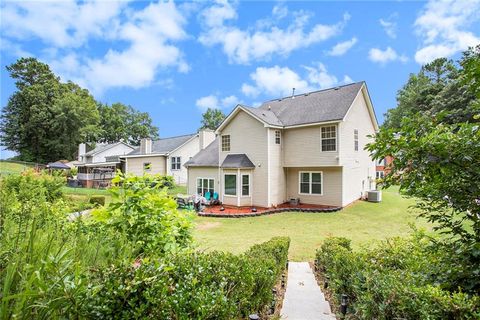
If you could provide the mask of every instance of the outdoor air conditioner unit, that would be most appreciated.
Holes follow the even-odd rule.
[[[381,202],[382,198],[382,194],[381,191],[375,190],[373,191],[368,191],[368,195],[367,197],[369,202]]]

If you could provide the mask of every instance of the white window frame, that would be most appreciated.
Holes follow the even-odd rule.
[[[298,194],[302,195],[317,196],[323,196],[324,186],[323,175],[323,171],[299,171],[298,180]],[[321,193],[312,193],[312,174],[314,173],[319,173],[320,175]],[[303,174],[308,172],[309,176],[309,193],[305,193],[301,192],[302,174]]]
[[[244,197],[250,197],[251,195],[251,175],[247,173],[247,174],[244,173],[242,174],[241,175],[240,185],[241,189],[241,196]],[[243,182],[243,178],[244,176],[248,176],[248,194],[243,194],[243,187],[246,186]]]
[[[281,145],[281,131],[279,130],[275,130],[275,134],[274,136],[275,140],[275,144],[277,145]]]
[[[324,126],[320,127],[320,148],[321,152],[337,152],[338,148],[338,132],[337,125],[330,125],[328,126]],[[335,138],[335,150],[323,150],[323,140],[332,139],[334,138],[323,138],[323,129],[325,128],[334,128]]]
[[[144,162],[143,165],[143,172],[150,172],[152,168],[151,169],[152,163],[150,162]]]
[[[229,152],[231,149],[231,137],[228,133],[228,135],[222,135],[221,138],[221,148],[222,152]],[[226,147],[227,145],[227,138],[228,140],[228,148]],[[225,138],[225,142],[224,140]]]
[[[359,151],[359,133],[358,129],[354,129],[354,151]]]
[[[385,177],[385,172],[383,171],[376,171],[376,179],[384,179]]]
[[[238,195],[238,175],[235,173],[224,173],[223,178],[223,192],[224,196],[229,197],[237,197]],[[231,176],[235,176],[235,194],[227,194],[226,191],[226,176]]]
[[[199,181],[201,181],[201,185],[200,189],[213,190],[213,192],[211,195],[213,198],[213,193],[215,193],[215,180],[214,178],[202,177],[197,177],[196,184],[196,194],[200,194],[198,193],[199,185]],[[207,185],[208,183],[208,187],[206,188],[204,188],[203,183],[204,180],[208,180]],[[213,184],[212,188],[210,188],[210,181],[213,181]],[[201,195],[204,196],[204,194]]]
[[[171,170],[174,171],[181,170],[181,156],[175,156],[171,157]]]

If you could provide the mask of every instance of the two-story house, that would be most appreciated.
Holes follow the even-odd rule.
[[[160,139],[153,141],[147,138],[141,140],[140,146],[128,154],[121,157],[124,162],[124,169],[126,173],[137,175],[143,175],[144,173],[153,174],[169,175],[173,177],[176,183],[180,185],[186,185],[187,181],[187,170],[183,165],[192,157],[211,143],[215,138],[214,130],[204,129],[197,133]]]
[[[376,165],[364,147],[379,128],[365,81],[342,86],[268,101],[256,109],[238,104],[216,131],[218,138],[210,145],[201,151],[185,164],[188,169],[188,192],[202,194],[208,191],[218,193],[222,202],[227,205],[244,206],[272,207],[298,197],[302,203],[327,205],[343,207],[364,196],[366,192],[375,188]]]

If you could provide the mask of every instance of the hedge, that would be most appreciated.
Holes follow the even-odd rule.
[[[254,246],[242,255],[236,255],[221,252],[180,254],[160,261],[141,262],[136,266],[112,266],[106,270],[98,271],[92,279],[90,289],[86,294],[84,308],[84,316],[88,318],[102,319],[113,318],[119,319],[144,318],[169,319],[227,319],[244,318],[253,312],[261,312],[269,306],[273,298],[272,289],[277,282],[286,265],[290,238],[274,238],[267,242]]]
[[[338,306],[341,294],[346,294],[350,300],[347,315],[349,319],[480,319],[480,296],[473,294],[468,294],[458,290],[449,291],[443,288],[449,285],[441,282],[440,272],[444,267],[441,261],[447,261],[441,252],[432,250],[423,237],[417,235],[410,239],[394,239],[384,242],[372,249],[362,249],[356,252],[352,251],[349,240],[344,238],[330,238],[326,240],[316,254],[317,269],[329,280],[329,287]]]

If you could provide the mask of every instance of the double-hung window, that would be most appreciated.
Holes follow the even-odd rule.
[[[322,172],[303,172],[303,171],[299,173],[299,194],[318,195],[322,195],[322,190],[323,188],[322,183],[323,181]]]
[[[204,178],[197,178],[197,194],[199,195],[206,196],[204,195],[208,192],[210,192],[211,196],[213,196],[214,190],[214,179]]]
[[[230,151],[230,135],[222,135],[221,138],[221,143],[222,151]]]
[[[276,130],[275,133],[275,144],[276,144],[280,145],[281,143],[281,134],[280,130]]]
[[[325,127],[321,127],[321,150],[324,151],[336,151],[337,143],[337,141],[336,126],[329,126]]]
[[[250,175],[248,174],[242,174],[242,196],[249,196],[250,194]]]
[[[143,163],[143,168],[144,172],[148,172],[151,171],[151,164],[150,162],[147,162]]]
[[[224,177],[224,194],[227,195],[236,196],[237,194],[237,175],[235,174],[225,174]]]
[[[174,170],[180,170],[181,168],[181,157],[177,156],[179,157],[172,157],[171,160],[171,169]]]
[[[354,129],[354,151],[358,151],[359,149],[359,138],[358,129]]]

